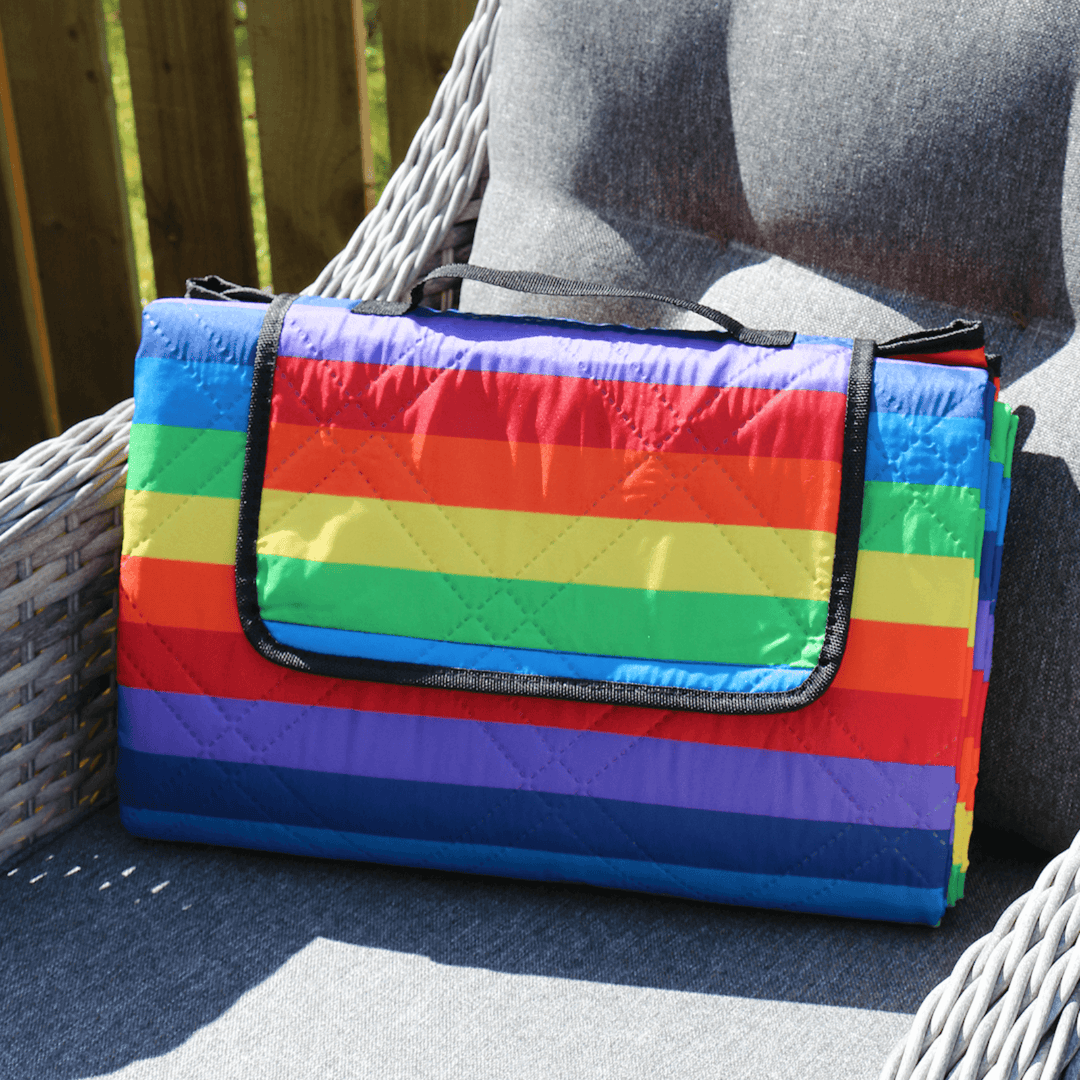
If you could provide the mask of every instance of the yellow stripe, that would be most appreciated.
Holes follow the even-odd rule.
[[[357,564],[475,576],[612,586],[654,590],[781,596],[800,599],[829,600],[834,536],[824,532],[680,522],[641,521],[542,514],[287,492],[267,489],[263,491],[259,552],[323,562]]]
[[[979,591],[979,578],[975,577],[972,590],[970,602],[968,648],[974,648],[977,622]]]
[[[566,517],[312,495],[265,490],[259,551],[328,562],[345,562],[461,574],[679,591],[717,592],[824,600],[829,599],[833,536],[810,531],[611,519]],[[972,559],[862,551],[859,556],[851,616],[859,619],[969,628],[976,581]],[[227,565],[235,561],[238,500],[129,490],[125,499],[123,553]]]
[[[859,551],[851,614],[857,619],[968,629],[974,579],[974,560],[966,558],[868,551]]]
[[[130,489],[125,496],[123,553],[148,557],[220,564],[234,564],[238,524],[239,500],[201,496],[189,496]]]
[[[973,811],[969,810],[963,803],[957,803],[954,820],[954,837],[952,863],[960,866],[962,872],[966,873],[969,867],[969,845],[973,827]]]

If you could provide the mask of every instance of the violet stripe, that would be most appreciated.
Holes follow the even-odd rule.
[[[295,306],[286,317],[279,348],[279,355],[380,364],[500,371],[658,384],[816,390],[846,393],[851,344],[828,339],[800,342],[784,350],[753,348],[730,341],[627,328],[598,329],[481,319],[449,312],[439,315],[438,325],[423,316],[384,317],[353,315],[346,308]],[[365,333],[357,333],[357,320],[365,320]]]
[[[143,752],[383,778],[590,796],[650,804],[797,819],[921,829],[951,829],[958,788],[951,767],[878,762],[563,729],[229,699],[121,688],[119,733],[122,746]]]
[[[975,636],[973,652],[973,667],[984,672],[989,672],[991,655],[994,624],[990,600],[979,600],[977,608]]]

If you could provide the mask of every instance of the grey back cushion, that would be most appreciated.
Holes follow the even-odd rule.
[[[1080,103],[1073,107],[1080,64],[1080,6],[1073,0],[745,0],[504,0],[493,65],[489,147],[491,172],[471,258],[479,264],[645,287],[711,303],[748,324],[881,339],[966,314],[986,320],[990,349],[1004,354],[1004,398],[1020,410],[1021,421],[975,819],[1009,827],[1051,851],[1065,847],[1080,827],[1080,346],[1073,336],[1080,295]],[[530,298],[466,282],[461,306],[476,311],[547,314],[642,325],[703,326],[695,317],[635,302]]]

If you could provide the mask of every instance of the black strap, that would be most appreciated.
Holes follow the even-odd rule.
[[[257,288],[237,285],[217,275],[208,275],[203,277],[191,278],[186,280],[185,298],[206,300],[268,303],[274,298],[271,292]]]
[[[787,348],[794,342],[795,334],[789,331],[759,330],[745,327],[736,320],[717,310],[698,303],[646,290],[637,290],[590,282],[570,280],[532,272],[494,270],[472,264],[456,263],[438,267],[413,286],[409,302],[374,300],[362,301],[351,309],[356,314],[399,316],[417,309],[422,301],[424,283],[439,279],[469,279],[514,291],[553,296],[583,296],[640,299],[664,303],[699,315],[715,323],[744,344],[775,348]]]

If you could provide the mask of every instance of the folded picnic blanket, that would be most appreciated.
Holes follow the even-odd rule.
[[[348,302],[301,298],[290,306],[251,303],[164,299],[145,309],[125,514],[119,654],[121,808],[125,825],[139,835],[665,892],[700,899],[934,924],[963,891],[1015,426],[987,367],[979,328],[967,325],[884,345],[789,335],[789,345],[746,344],[730,336],[418,311],[394,317],[351,313]]]

